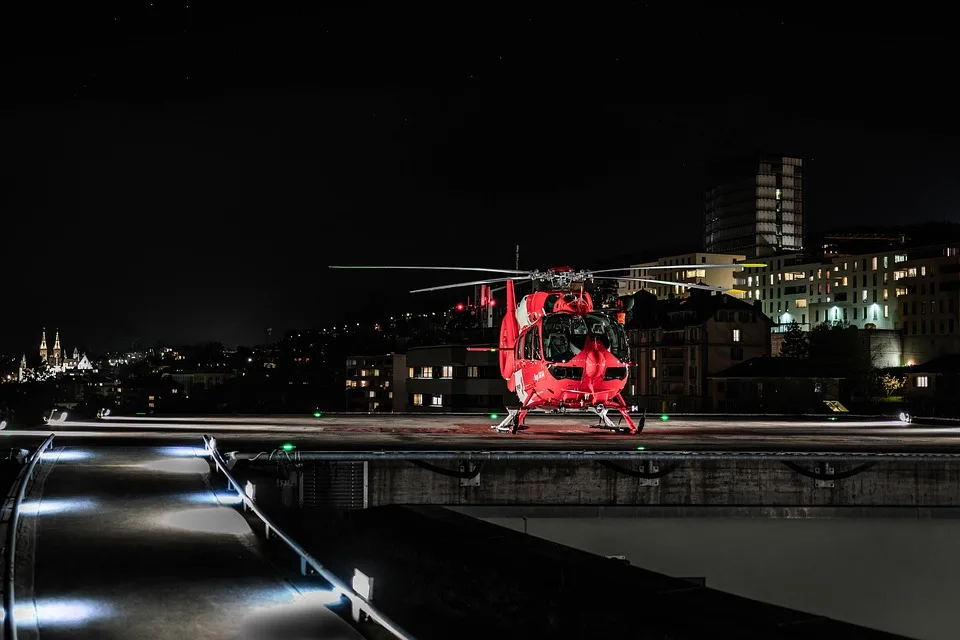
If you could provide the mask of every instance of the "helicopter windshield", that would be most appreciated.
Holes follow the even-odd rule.
[[[626,333],[622,326],[603,314],[593,313],[584,316],[565,313],[547,314],[543,321],[543,343],[545,360],[552,362],[567,362],[583,349],[588,335],[593,336],[620,361],[627,361],[629,357]]]

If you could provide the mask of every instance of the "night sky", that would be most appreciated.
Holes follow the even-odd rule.
[[[92,350],[216,339],[227,344],[258,342],[269,325],[275,330],[331,324],[378,306],[405,312],[432,301],[404,293],[410,289],[459,280],[461,274],[346,274],[327,271],[328,264],[419,264],[512,267],[514,246],[521,244],[521,267],[590,266],[647,258],[666,248],[699,248],[707,162],[758,149],[807,157],[807,228],[944,219],[958,221],[960,157],[948,16],[878,15],[808,14],[795,2],[783,10],[731,9],[676,3],[655,10],[644,3],[570,4],[571,10],[477,3],[440,11],[395,4],[331,3],[284,9],[281,4],[124,2],[103,10],[22,2],[3,9],[0,182],[4,297],[0,352],[35,348],[40,327],[59,327],[66,349],[79,342]]]

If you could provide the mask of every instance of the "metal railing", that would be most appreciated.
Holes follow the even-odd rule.
[[[14,592],[17,532],[19,524],[21,506],[26,494],[27,489],[36,467],[44,452],[51,447],[54,440],[54,434],[50,434],[40,445],[29,460],[28,464],[18,477],[15,495],[12,502],[10,516],[8,520],[4,553],[4,561],[6,566],[3,603],[5,613],[4,620],[4,640],[17,640],[18,636],[14,611],[15,607],[15,596]]]
[[[415,638],[377,609],[373,605],[321,564],[297,543],[287,535],[266,515],[245,491],[231,473],[216,447],[216,440],[208,435],[203,435],[205,447],[216,467],[227,478],[229,486],[237,492],[243,504],[253,512],[264,524],[266,537],[270,537],[271,533],[275,535],[300,557],[300,570],[302,575],[308,575],[308,568],[312,570],[330,583],[351,602],[355,609],[363,612],[369,618],[391,633],[395,637],[402,640],[415,640]]]

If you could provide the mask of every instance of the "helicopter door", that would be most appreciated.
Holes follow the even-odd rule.
[[[532,350],[532,359],[539,361],[543,360],[541,343],[540,326],[536,325],[531,332],[531,336],[533,345]]]
[[[529,361],[534,359],[534,339],[533,331],[527,331],[523,338],[523,359]]]

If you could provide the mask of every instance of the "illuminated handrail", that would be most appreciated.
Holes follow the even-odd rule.
[[[414,636],[405,631],[381,612],[376,609],[373,605],[322,565],[297,543],[283,532],[257,505],[253,499],[249,497],[228,469],[225,462],[217,450],[215,440],[208,435],[203,435],[205,447],[217,469],[223,473],[244,504],[264,523],[268,537],[272,532],[301,558],[301,572],[305,575],[308,566],[329,582],[353,604],[355,608],[363,612],[371,619],[401,640],[415,640]]]
[[[3,595],[4,617],[4,640],[17,640],[18,636],[14,614],[15,602],[14,586],[15,576],[16,550],[17,531],[19,523],[21,505],[24,499],[29,482],[39,461],[45,451],[51,447],[54,440],[54,434],[50,434],[41,444],[30,459],[28,464],[18,477],[16,494],[11,505],[11,511],[7,526],[4,560],[6,565],[5,586]]]

